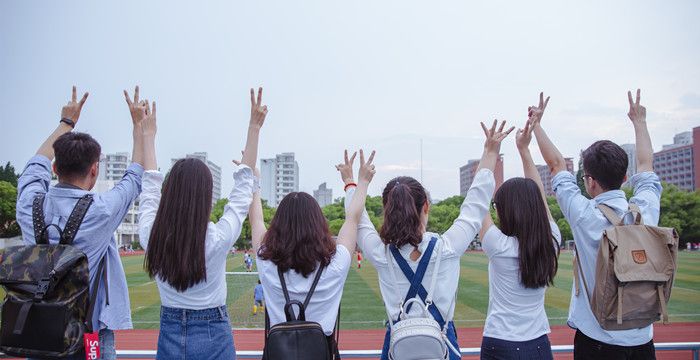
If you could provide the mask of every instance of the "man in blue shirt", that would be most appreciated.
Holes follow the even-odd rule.
[[[258,306],[262,309],[264,308],[264,299],[263,288],[260,281],[259,279],[254,289],[254,296],[253,315],[257,315]]]
[[[113,330],[132,328],[128,290],[115,239],[113,234],[122,221],[129,208],[141,191],[143,149],[141,129],[141,122],[146,116],[147,101],[139,101],[137,86],[133,104],[126,94],[133,122],[133,158],[122,179],[108,192],[95,194],[94,201],[87,212],[74,240],[74,245],[85,253],[89,263],[90,285],[95,278],[100,260],[105,259],[105,277],[100,283],[92,321],[93,329],[98,330],[101,350],[101,359],[116,359]],[[23,240],[27,244],[35,244],[35,238],[32,220],[32,204],[37,195],[45,194],[44,209],[46,224],[56,224],[63,229],[76,202],[94,187],[99,173],[100,145],[90,135],[72,131],[79,119],[81,110],[87,98],[88,92],[78,102],[74,86],[72,99],[62,110],[59,124],[27,164],[18,182],[18,194],[16,217],[22,231]],[[57,231],[49,231],[49,242],[58,243]],[[52,167],[58,178],[58,184],[50,186]],[[75,359],[84,359],[85,354],[77,354]]]
[[[582,153],[585,189],[592,199],[583,197],[574,175],[566,171],[564,158],[548,137],[540,125],[540,121],[547,102],[540,93],[540,105],[529,109],[535,128],[535,135],[544,158],[553,174],[553,188],[562,211],[573,232],[577,255],[589,289],[595,288],[595,270],[598,249],[603,231],[613,226],[597,208],[598,204],[604,204],[613,209],[620,216],[626,213],[630,202],[639,205],[644,223],[648,225],[658,225],[660,213],[660,198],[662,190],[660,179],[653,171],[653,151],[646,123],[646,110],[640,103],[640,91],[637,89],[636,102],[632,98],[632,94],[628,91],[629,111],[628,115],[635,131],[637,172],[629,181],[634,192],[628,203],[624,192],[620,189],[626,178],[628,159],[626,152],[616,144],[607,140],[597,141]],[[636,329],[613,331],[604,330],[593,315],[587,296],[581,290],[577,296],[576,287],[585,288],[583,283],[573,284],[568,323],[570,327],[577,329],[574,341],[574,359],[656,359],[653,341],[653,325]],[[628,224],[631,217],[625,217]]]

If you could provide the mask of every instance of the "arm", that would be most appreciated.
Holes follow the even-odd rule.
[[[251,99],[251,113],[245,149],[243,154],[242,163],[253,169],[256,167],[259,133],[260,129],[264,123],[268,110],[266,105],[262,105],[262,89],[261,86],[258,90],[257,101],[254,96],[254,91],[251,87],[250,93]]]
[[[522,161],[525,177],[534,181],[537,185],[548,216],[549,221],[554,221],[548,206],[543,184],[529,150],[529,145],[531,141],[533,128],[530,126],[531,122],[527,121],[523,129],[518,130],[516,134],[516,144]]]
[[[636,98],[636,102],[633,102],[631,92],[628,91],[628,99],[630,107],[628,115],[633,124],[636,141],[636,158],[637,172],[639,173],[653,171],[653,149],[646,122],[646,108],[640,104],[640,89],[637,89]]]
[[[161,198],[161,189],[164,178],[162,173],[158,172],[155,156],[155,136],[157,131],[156,118],[156,104],[154,101],[151,109],[146,108],[146,117],[144,118],[140,127],[143,133],[139,136],[142,143],[143,155],[143,164],[146,171],[143,178],[143,191],[141,195],[139,210],[139,242],[142,248],[146,250],[148,246],[152,225],[155,219]]]
[[[346,211],[346,219],[338,234],[338,244],[344,246],[350,254],[355,250],[357,239],[357,228],[361,218],[365,210],[365,204],[368,187],[375,173],[375,166],[372,164],[375,154],[374,150],[370,155],[369,159],[365,162],[363,150],[360,150],[360,159],[359,182],[352,200]],[[347,159],[347,151],[346,156]]]
[[[253,193],[253,199],[250,208],[248,216],[251,228],[252,246],[255,253],[257,254],[267,230],[264,220],[264,216],[261,199],[259,190]],[[259,176],[256,168],[256,176]]]
[[[486,137],[483,153],[477,174],[460,209],[460,214],[449,229],[442,235],[450,244],[455,253],[462,254],[482,227],[482,223],[491,220],[486,218],[489,211],[489,204],[495,188],[495,181],[493,173],[500,151],[501,142],[513,131],[514,126],[504,132],[505,120],[496,131],[497,121],[495,120],[490,130],[482,122],[481,125]]]
[[[483,242],[486,233],[494,224],[491,215],[490,211],[488,211],[482,222],[481,228],[479,234],[479,239]]]
[[[144,166],[144,147],[142,123],[144,119],[148,116],[149,108],[148,100],[140,100],[140,90],[139,86],[135,86],[133,102],[129,97],[128,92],[124,90],[125,99],[129,109],[132,120],[133,128],[132,162]]]
[[[528,113],[530,126],[533,127],[535,136],[539,147],[545,161],[549,167],[552,174],[556,174],[566,170],[566,163],[564,158],[555,145],[551,141],[544,130],[541,126],[541,120],[549,100],[548,96],[546,100],[543,100],[543,93],[540,93],[540,101],[537,107],[532,106],[528,108]]]

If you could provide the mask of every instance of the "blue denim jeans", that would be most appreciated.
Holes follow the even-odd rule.
[[[540,359],[547,360],[553,359],[550,342],[546,334],[538,338],[532,340],[520,342],[510,341],[488,337],[483,337],[481,348],[481,352],[480,359],[485,360],[527,360],[531,359],[536,360]]]
[[[224,359],[231,360],[236,358],[232,332],[228,314],[225,306],[201,310],[194,310],[171,308],[162,306],[156,359],[186,359],[190,360],[209,359]]]
[[[113,330],[107,329],[103,329],[99,331],[100,359],[103,360],[116,360],[115,339]],[[69,357],[64,358],[64,360],[85,360],[85,353],[82,349],[81,351],[74,355]]]
[[[448,324],[448,327],[446,335],[451,344],[457,349],[461,349],[458,344],[454,324],[451,320]],[[390,329],[388,326],[382,351],[381,360],[389,360],[388,354],[390,345]],[[451,360],[460,360],[462,356],[457,356],[453,351],[448,348],[449,358]]]

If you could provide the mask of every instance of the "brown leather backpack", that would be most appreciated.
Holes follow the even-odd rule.
[[[576,291],[579,295],[578,280],[579,273],[582,279],[592,312],[603,329],[608,330],[624,330],[644,327],[662,318],[664,324],[668,323],[667,304],[670,298],[672,286],[677,267],[678,236],[675,229],[644,225],[639,207],[634,204],[629,204],[629,211],[634,217],[634,224],[625,224],[612,208],[602,204],[597,207],[614,226],[604,231],[599,247],[595,274],[596,284],[591,295],[577,255],[574,259],[574,271]]]

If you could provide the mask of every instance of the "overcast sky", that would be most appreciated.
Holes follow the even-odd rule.
[[[0,95],[1,123],[0,162],[11,161],[19,170],[58,123],[61,106],[69,100],[71,84],[91,93],[77,128],[95,136],[105,152],[131,151],[131,121],[121,91],[140,83],[143,97],[157,100],[159,127],[157,150],[158,163],[166,170],[172,158],[203,150],[224,169],[223,192],[227,194],[232,184],[230,159],[237,158],[244,144],[249,112],[248,88],[263,85],[270,110],[260,141],[260,157],[271,157],[280,152],[295,152],[299,163],[301,190],[310,192],[324,181],[334,190],[334,198],[342,195],[341,181],[333,165],[341,160],[343,148],[376,149],[378,171],[369,193],[377,196],[387,181],[396,175],[420,176],[420,138],[424,143],[424,183],[435,199],[459,194],[459,166],[481,155],[482,135],[478,122],[497,118],[523,125],[528,105],[535,104],[540,90],[552,97],[542,123],[564,155],[577,158],[580,150],[602,137],[621,143],[635,141],[627,114],[627,90],[640,87],[655,150],[672,141],[673,135],[700,125],[700,1],[520,1],[516,2],[418,1],[163,1],[20,1],[0,1]],[[523,175],[512,137],[503,144],[506,177]],[[542,160],[535,147],[536,162]]]

